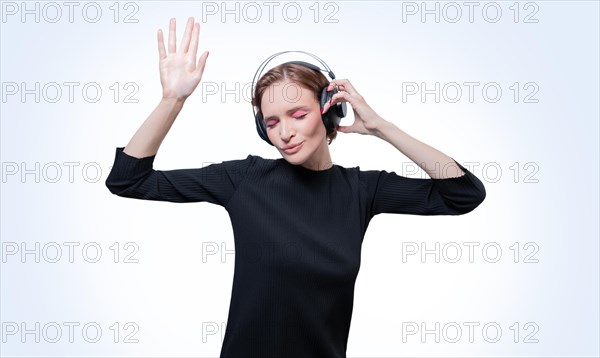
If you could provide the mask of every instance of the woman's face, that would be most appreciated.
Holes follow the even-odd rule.
[[[320,111],[320,106],[312,91],[288,80],[281,82],[275,83],[266,89],[261,100],[261,108],[268,136],[271,142],[286,160],[292,164],[301,165],[312,170],[321,170],[328,169],[332,164],[327,143],[326,132]],[[285,148],[296,146],[288,150]]]

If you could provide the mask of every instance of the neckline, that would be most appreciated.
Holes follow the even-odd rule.
[[[298,172],[305,174],[313,175],[315,176],[320,175],[324,175],[333,171],[336,166],[334,163],[330,168],[329,168],[322,170],[314,170],[303,167],[305,166],[300,165],[292,164],[283,158],[279,158],[279,160],[283,162],[283,164],[293,168],[292,169]]]

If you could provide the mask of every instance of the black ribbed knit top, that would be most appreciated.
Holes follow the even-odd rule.
[[[335,165],[326,170],[314,171],[288,162],[284,159],[267,159],[249,154],[245,159],[225,161],[200,168],[161,171],[152,168],[155,155],[138,159],[123,152],[124,147],[117,147],[114,164],[105,183],[112,193],[123,197],[174,202],[207,202],[223,206],[229,214],[234,235],[235,255],[234,277],[227,323],[220,358],[345,358],[353,305],[354,286],[360,265],[362,241],[372,216],[383,213],[426,215],[458,215],[470,212],[484,200],[486,194],[484,186],[478,178],[457,162],[466,175],[454,178],[438,179],[407,178],[388,171],[363,170]]]

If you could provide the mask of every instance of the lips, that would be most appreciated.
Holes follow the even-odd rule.
[[[285,152],[289,154],[293,153],[299,150],[303,142],[301,142],[297,144],[292,146],[289,146],[283,149],[284,151]]]
[[[287,150],[292,149],[299,145],[301,143],[298,143],[284,148],[282,149]]]

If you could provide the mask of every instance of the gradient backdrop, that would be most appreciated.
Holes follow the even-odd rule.
[[[128,199],[112,195],[104,185],[118,146],[124,146],[161,99],[156,31],[161,27],[167,37],[169,18],[176,17],[178,48],[189,15],[201,23],[199,53],[211,51],[202,81],[184,107],[156,156],[155,169],[191,168],[252,155],[279,159],[279,153],[256,134],[249,98],[251,78],[262,61],[275,52],[297,49],[314,53],[330,65],[338,78],[348,78],[377,113],[418,139],[457,159],[484,182],[488,198],[469,215],[435,217],[382,214],[373,219],[365,236],[347,352],[348,357],[599,357],[599,144],[599,2],[591,1],[402,2],[398,1],[275,2],[5,2],[1,3],[1,312],[2,357],[218,357],[228,313],[235,258],[232,229],[226,210],[210,203],[180,204]],[[393,171],[412,178],[428,176],[391,145],[375,137],[340,133],[331,146],[332,159],[341,166]],[[293,59],[314,61],[301,53],[277,57],[268,67]],[[341,125],[350,125],[354,118],[351,112]]]

